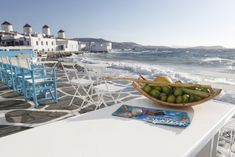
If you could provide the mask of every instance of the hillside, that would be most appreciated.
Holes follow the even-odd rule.
[[[133,49],[138,47],[142,47],[142,45],[137,44],[133,42],[112,42],[112,48],[115,49]],[[101,38],[75,38],[73,39],[81,42],[107,42],[109,41]]]
[[[115,42],[111,41],[112,43],[112,49],[125,49],[140,50],[146,50],[163,49],[172,49],[172,47],[164,46],[159,46],[143,45],[132,42]],[[78,41],[85,42],[109,42],[109,40],[107,40],[100,38],[75,38],[73,39]],[[220,46],[198,46],[194,47],[186,47],[181,49],[208,49],[225,49],[224,47]],[[180,49],[182,48],[178,48]]]

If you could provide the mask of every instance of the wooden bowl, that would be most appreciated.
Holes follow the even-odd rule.
[[[221,89],[211,88],[210,91],[210,96],[199,101],[187,103],[178,103],[180,104],[165,102],[155,98],[148,94],[144,91],[142,89],[145,84],[143,83],[139,83],[134,81],[132,84],[135,89],[141,94],[148,98],[149,99],[162,105],[176,107],[185,107],[197,105],[201,104],[207,101],[212,99],[218,95],[219,95],[222,90]],[[142,79],[141,77],[140,79]]]

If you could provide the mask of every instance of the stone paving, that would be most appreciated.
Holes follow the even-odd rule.
[[[87,107],[81,108],[80,107],[83,100],[76,97],[71,105],[69,105],[71,101],[73,95],[75,91],[73,87],[69,84],[63,72],[61,71],[57,71],[57,91],[59,99],[58,104],[50,101],[42,102],[37,110],[35,109],[31,101],[26,102],[23,97],[24,96],[19,95],[11,90],[6,86],[0,83],[0,137],[6,136],[15,133],[26,130],[31,128],[50,123],[67,118],[77,115],[96,110],[96,105],[88,105]],[[125,101],[138,97],[138,94],[129,88],[133,88],[131,86],[127,86],[129,91],[133,91],[125,94],[121,95],[121,98]],[[108,101],[106,105],[112,105],[115,103],[109,100],[111,99],[108,96],[104,99]],[[101,104],[101,108],[106,106],[102,105]],[[87,104],[83,104],[86,106]]]

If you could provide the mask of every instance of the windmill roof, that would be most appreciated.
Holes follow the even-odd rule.
[[[58,33],[63,33],[65,31],[63,30],[59,30]]]
[[[49,28],[49,26],[47,25],[45,25],[41,28]]]
[[[24,27],[31,27],[31,25],[27,24],[25,24]]]
[[[4,25],[12,25],[10,22],[6,21],[5,21],[1,24]]]

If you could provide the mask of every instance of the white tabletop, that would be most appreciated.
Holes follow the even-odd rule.
[[[0,156],[7,157],[13,157],[17,156],[28,157],[146,157],[191,157],[198,153],[206,144],[231,117],[234,112],[234,106],[230,104],[224,103],[217,101],[210,101],[203,104],[182,110],[189,113],[191,120],[191,125],[185,129],[166,126],[156,126],[141,121],[123,118],[115,117],[111,115],[121,105],[116,105],[75,117],[47,125],[42,126],[1,138],[0,139]],[[144,98],[139,98],[125,104],[140,106],[145,106],[159,108],[163,108]]]

